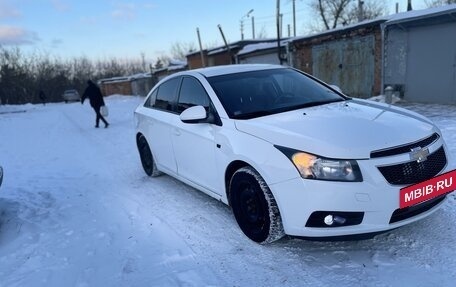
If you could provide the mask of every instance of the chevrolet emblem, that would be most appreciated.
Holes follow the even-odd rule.
[[[426,146],[426,148],[416,147],[417,148],[412,148],[410,154],[410,159],[418,162],[419,163],[427,160],[427,158],[429,154],[429,150]]]

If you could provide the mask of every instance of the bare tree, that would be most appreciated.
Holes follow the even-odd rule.
[[[339,24],[344,24],[341,22],[343,13],[352,0],[315,0],[310,3],[312,8],[317,12],[326,30],[332,29],[336,28]]]
[[[363,18],[360,20],[367,20],[374,19],[380,16],[388,14],[388,9],[386,8],[385,1],[381,0],[370,0],[368,1],[364,0],[363,3],[362,15],[359,14],[358,1],[353,1],[356,2],[349,5],[346,12],[342,14],[341,19],[342,17],[342,23],[348,24],[355,23],[358,21],[359,16]]]
[[[163,64],[160,58],[158,58],[155,63],[154,67],[153,68],[157,70],[161,69],[163,68]]]
[[[186,59],[186,55],[192,52],[196,51],[196,47],[194,43],[192,42],[176,42],[171,46],[171,50],[170,50],[172,58],[178,60],[184,60]]]
[[[319,20],[317,25],[313,24],[312,30],[326,30],[333,29],[339,26],[343,26],[358,22],[358,9],[358,1],[354,0],[312,0],[310,3],[311,8],[319,15]],[[363,0],[363,12],[361,16],[363,20],[376,18],[387,13],[384,0]]]
[[[155,61],[154,68],[155,69],[160,69],[164,67],[169,65],[169,63],[171,60],[171,58],[165,54],[161,54],[163,55],[158,56]]]
[[[140,54],[141,58],[141,66],[143,71],[146,71],[146,58],[145,53],[143,50]]]
[[[212,49],[218,47],[222,45],[220,41],[217,39],[215,39],[209,42],[206,42],[204,46],[205,46],[205,49]]]
[[[3,104],[15,104],[23,102],[27,102],[27,95],[32,93],[30,84],[33,80],[33,74],[28,70],[32,62],[30,59],[26,59],[19,48],[15,47],[11,49],[6,49],[0,46],[0,102]]]
[[[84,56],[65,60],[57,57],[51,57],[49,53],[43,52],[40,53],[36,52],[25,54],[17,47],[7,48],[0,46],[0,104],[12,104],[35,103],[39,101],[38,92],[43,89],[49,102],[55,102],[62,101],[61,95],[65,89],[74,88],[81,92],[85,89],[87,79],[97,80],[104,78],[123,76],[144,72],[144,63],[145,59],[123,59],[113,58],[94,61]]]
[[[256,38],[259,39],[266,39],[268,37],[265,25],[264,24],[258,32],[257,31]]]
[[[425,0],[425,2],[426,6],[430,8],[433,7],[444,6],[442,5],[456,4],[456,0]]]

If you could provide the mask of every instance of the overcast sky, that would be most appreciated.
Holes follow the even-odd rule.
[[[94,59],[100,59],[112,57],[127,58],[138,58],[142,52],[150,59],[168,51],[174,42],[192,42],[197,45],[196,27],[199,27],[204,46],[223,43],[216,24],[221,24],[228,41],[232,42],[240,39],[240,19],[244,20],[245,38],[252,38],[251,18],[244,17],[252,8],[255,21],[256,34],[262,31],[269,37],[275,37],[275,18],[276,0],[132,0],[128,1],[120,0],[0,0],[0,44],[4,46],[19,46],[25,51],[41,50],[62,57],[70,57],[87,56]],[[302,36],[313,16],[309,11],[308,0],[296,0],[297,18],[297,34]],[[281,0],[281,11],[284,15],[284,27],[292,23],[292,0]],[[407,0],[384,0],[391,14],[395,11],[395,2],[400,2],[400,11],[405,11]],[[424,8],[424,0],[413,0],[414,9]]]

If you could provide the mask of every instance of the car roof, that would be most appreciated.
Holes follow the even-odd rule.
[[[192,70],[189,71],[199,73],[206,77],[218,76],[223,75],[236,73],[254,71],[274,69],[283,68],[287,68],[281,65],[263,64],[234,64],[232,65],[226,65],[203,68]]]

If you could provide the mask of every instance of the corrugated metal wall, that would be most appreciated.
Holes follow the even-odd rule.
[[[415,102],[449,104],[456,104],[456,22],[434,25],[418,26],[406,28],[402,27],[389,27],[386,34],[385,51],[385,78],[384,85],[392,85],[401,86],[405,100]]]
[[[280,64],[277,53],[276,51],[271,51],[273,52],[262,54],[256,54],[246,55],[245,57],[241,56],[238,56],[239,62],[241,64]]]
[[[387,85],[397,86],[404,85],[406,76],[407,60],[407,49],[408,44],[407,37],[407,32],[402,29],[393,29],[389,31],[387,36],[385,40],[384,61],[384,84]]]
[[[132,94],[135,95],[146,96],[151,89],[153,88],[154,82],[152,78],[142,78],[138,79],[135,79],[137,80],[131,82],[131,86]]]
[[[405,99],[421,102],[428,102],[448,104],[456,104],[456,82],[455,78],[456,68],[456,23],[451,24],[423,27],[411,30],[409,34],[409,46],[410,46],[407,65],[408,71],[406,79]]]
[[[341,88],[343,92],[352,97],[367,98],[373,96],[375,63],[374,46],[375,43],[373,35],[329,42],[312,47],[312,65],[313,75],[328,83],[337,85]]]

